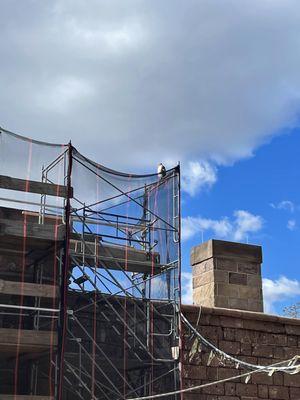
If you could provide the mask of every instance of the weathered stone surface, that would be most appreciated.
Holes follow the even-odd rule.
[[[216,269],[228,271],[234,272],[238,272],[238,264],[235,260],[219,258],[216,258]]]
[[[254,364],[267,365],[280,361],[274,356],[281,353],[281,360],[300,353],[299,336],[287,333],[287,330],[295,333],[300,325],[300,321],[258,313],[218,308],[207,309],[203,306],[199,324],[199,330],[203,336],[212,342],[219,348],[241,360]],[[239,379],[215,386],[197,391],[199,397],[189,398],[193,400],[257,400],[261,399],[288,400],[300,400],[300,375],[289,375],[281,373],[276,373],[270,376],[264,373],[253,374],[250,381],[246,384],[244,379]],[[203,366],[206,370],[206,378],[200,382],[204,383],[224,379],[238,375],[245,370],[222,364],[215,357],[209,367],[207,363],[210,351],[203,349],[198,358],[198,364],[201,368],[201,375],[204,376]],[[186,307],[191,320],[196,321],[199,314],[199,307]],[[190,385],[199,383],[200,379],[190,380]],[[197,372],[191,372],[197,376]],[[184,307],[183,312],[187,315]]]
[[[250,273],[247,277],[247,285],[250,286],[256,286],[262,287],[262,280],[261,275],[250,275]]]
[[[266,385],[258,385],[258,396],[263,399],[268,399],[268,386]]]
[[[214,273],[214,282],[217,283],[229,283],[229,275],[227,271],[217,270],[215,270]]]
[[[257,391],[257,385],[248,383],[248,384],[241,383],[237,383],[236,388],[236,394],[239,396],[253,396],[253,397],[257,396],[258,389]]]
[[[225,391],[224,384],[216,384],[206,388],[203,388],[203,393],[213,394],[220,395],[224,395],[225,393]]]
[[[192,265],[193,276],[197,276],[201,274],[209,271],[214,269],[214,259],[212,258],[198,264]]]
[[[220,316],[220,321],[223,327],[238,328],[242,328],[243,326],[243,320],[239,319],[241,318],[236,318]]]
[[[225,385],[225,394],[227,395],[231,395],[229,396],[235,395],[236,389],[236,383],[234,382],[226,382]]]
[[[214,300],[214,306],[224,308],[228,308],[229,306],[229,301],[228,297],[224,296],[217,296]]]
[[[300,336],[300,324],[299,326],[295,325],[286,325],[286,333],[293,335],[295,335]]]
[[[261,249],[259,246],[254,246],[237,243],[212,240],[201,245],[193,248],[191,254],[191,260],[193,275],[193,287],[195,292],[193,298],[194,304],[244,310],[259,312],[263,312],[262,282],[260,273]],[[214,285],[214,290],[205,288],[200,295],[199,288],[208,284]]]
[[[193,290],[193,300],[194,304],[200,305],[211,306],[215,306],[214,302],[215,296],[215,287],[213,283],[209,283],[198,287]]]
[[[245,274],[230,272],[229,275],[229,283],[234,284],[243,285],[247,285],[247,275]]]
[[[239,286],[239,288],[238,293],[240,298],[246,299],[250,299],[252,300],[257,298],[261,298],[262,295],[261,290],[260,288],[256,287],[243,286]]]
[[[290,375],[286,374],[284,377],[284,385],[287,386],[297,387],[300,388],[300,379],[299,374],[294,375]]]
[[[299,400],[300,398],[300,388],[292,388],[294,387],[290,388],[290,396],[291,400],[297,400],[295,399]]]
[[[269,397],[270,399],[283,400],[289,399],[289,392],[288,388],[280,386],[269,386]]]
[[[245,310],[249,310],[248,304],[248,300],[247,299],[235,298],[229,298],[228,300],[229,308]]]
[[[207,370],[205,366],[197,365],[199,366],[193,365],[188,365],[184,364],[183,367],[183,377],[186,378],[194,380],[201,380],[206,379],[207,375]]]
[[[223,328],[223,336],[225,340],[234,341],[235,341],[236,334],[236,330],[231,328]]]
[[[220,349],[224,351],[224,352],[232,355],[236,355],[240,354],[240,350],[241,346],[239,342],[227,341],[220,341],[219,344]]]
[[[248,311],[259,312],[263,312],[263,301],[262,299],[259,301],[248,299]]]
[[[196,288],[200,286],[205,285],[214,281],[214,272],[212,271],[207,271],[209,272],[205,272],[196,276],[193,276],[193,288]]]
[[[200,263],[211,258],[213,253],[212,246],[212,242],[211,240],[197,246],[191,248],[190,262],[192,266]]]
[[[261,269],[260,264],[254,263],[250,263],[238,263],[238,272],[243,273],[249,274],[253,274],[260,275],[261,271]]]
[[[213,239],[206,242],[200,245],[193,247],[191,251],[191,265],[194,265],[213,257],[218,257],[238,260],[244,262],[251,262],[261,264],[262,260],[262,250],[260,246],[251,245],[240,243],[218,240]]]
[[[234,297],[235,298],[239,297],[239,285],[230,284],[224,283],[218,283],[217,286],[217,295],[230,297]]]

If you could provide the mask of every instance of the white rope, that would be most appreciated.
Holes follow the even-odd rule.
[[[125,400],[147,400],[152,399],[161,398],[174,395],[188,392],[218,384],[241,378],[250,376],[256,373],[266,372],[267,371],[259,370],[254,370],[256,371],[252,371],[248,372],[232,377],[227,378],[217,381],[206,383],[204,384],[191,387],[166,393],[151,395],[142,397],[134,398],[129,398]]]
[[[219,349],[210,342],[205,338],[196,330],[181,312],[181,317],[183,321],[190,330],[200,339],[202,343],[211,348],[213,352],[219,355],[223,360],[227,359],[239,366],[242,366],[249,369],[256,370],[266,370],[272,374],[277,371],[293,374],[300,372],[300,365],[295,365],[300,358],[300,356],[296,355],[291,359],[287,360],[268,366],[256,365],[245,362],[234,357],[226,353]],[[288,365],[280,366],[283,364],[287,364]],[[212,357],[213,358],[214,353]]]
[[[292,358],[288,360],[283,361],[267,366],[256,365],[247,363],[237,359],[231,356],[219,349],[202,336],[190,323],[181,312],[181,317],[183,321],[193,333],[201,339],[201,341],[222,357],[234,362],[239,366],[245,366],[254,370],[242,374],[220,380],[207,383],[187,388],[165,393],[151,395],[135,398],[129,398],[125,400],[145,400],[156,399],[179,394],[189,392],[196,390],[205,388],[214,385],[223,383],[245,377],[245,383],[248,383],[252,375],[256,373],[267,373],[271,375],[275,372],[279,371],[291,374],[295,374],[300,372],[300,364],[296,365],[297,362],[300,358],[297,354]],[[280,366],[283,364],[287,364],[287,366]]]

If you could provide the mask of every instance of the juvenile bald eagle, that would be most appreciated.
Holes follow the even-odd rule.
[[[157,169],[157,173],[160,179],[162,179],[166,174],[166,170],[165,166],[161,163],[160,162]]]

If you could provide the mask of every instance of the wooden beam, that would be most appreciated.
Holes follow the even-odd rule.
[[[0,236],[15,237],[24,238],[24,231],[26,231],[26,238],[31,238],[39,240],[47,240],[52,241],[56,240],[58,241],[64,239],[65,231],[65,225],[61,224],[56,227],[55,225],[43,224],[33,223],[27,222],[25,227],[22,220],[0,219]]]
[[[163,267],[159,262],[159,253],[155,252],[150,254],[148,252],[131,247],[102,244],[97,243],[97,250],[94,242],[85,242],[84,255],[88,265],[95,266],[95,258],[96,260],[96,267],[103,268],[105,267],[114,270],[120,270],[120,268],[129,272],[152,274],[151,273],[157,274],[162,271]],[[83,254],[83,243],[78,240],[70,240],[70,253],[77,261]]]
[[[54,400],[54,397],[49,396],[33,395],[22,395],[4,394],[0,394],[0,400]]]
[[[50,285],[30,283],[24,283],[4,280],[0,279],[0,294],[21,295],[25,296],[40,297],[49,298],[53,298],[58,296],[58,287],[54,287]]]
[[[10,353],[18,351],[19,353],[36,352],[41,352],[49,349],[51,345],[56,346],[57,344],[57,335],[55,332],[45,331],[9,329],[4,328],[0,328],[0,355],[3,353]]]
[[[62,197],[67,198],[67,187],[60,185],[41,182],[10,177],[8,176],[0,175],[0,188],[4,189],[20,191],[48,195],[58,197]],[[70,193],[70,197],[73,197],[73,188]]]

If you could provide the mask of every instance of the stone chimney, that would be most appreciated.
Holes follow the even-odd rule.
[[[203,244],[193,247],[191,253],[191,260],[193,279],[193,301],[195,305],[201,305],[211,307],[219,307],[259,312],[263,312],[263,302],[261,270],[262,256],[262,248],[258,246],[232,242],[217,240],[209,240]]]

